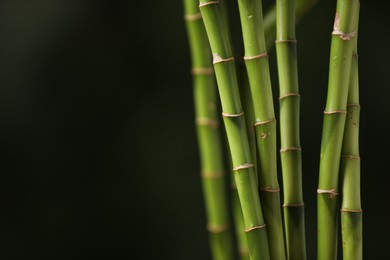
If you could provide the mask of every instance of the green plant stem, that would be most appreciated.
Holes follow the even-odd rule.
[[[269,10],[268,9],[264,17],[264,31],[266,38],[266,45],[268,50],[269,50],[273,47],[275,39],[276,39],[276,6],[272,6]],[[299,23],[302,18],[313,8],[318,1],[319,0],[296,0],[295,2],[296,18],[296,23]]]
[[[354,38],[354,52],[352,58],[350,81],[349,86],[347,110],[347,116],[342,149],[341,165],[342,187],[342,201],[341,218],[343,249],[343,260],[358,260],[363,259],[362,250],[362,215],[360,193],[360,167],[359,144],[359,120],[360,116],[359,93],[358,61],[357,46],[357,37]]]
[[[277,180],[276,139],[276,122],[274,112],[269,67],[265,41],[261,0],[238,0],[243,36],[245,51],[245,61],[253,103],[253,108],[255,119],[255,129],[258,155],[257,157],[259,177],[259,184],[260,196],[265,220],[268,226],[267,231],[271,259],[285,259],[284,241],[280,201],[279,185]]]
[[[192,59],[192,64],[195,111],[196,117],[198,141],[201,164],[201,172],[204,196],[208,222],[208,229],[210,233],[210,245],[213,259],[218,260],[234,259],[232,232],[229,228],[229,216],[227,194],[224,176],[222,147],[218,124],[216,105],[217,100],[216,85],[210,57],[210,52],[207,37],[201,18],[197,0],[184,0],[185,17]]]
[[[335,21],[331,45],[329,75],[328,94],[324,117],[321,149],[318,194],[318,260],[332,260],[337,258],[337,242],[338,198],[337,200],[340,160],[346,116],[346,110],[353,46],[353,40],[356,29],[359,0],[338,0],[337,4]]]
[[[297,53],[295,30],[295,0],[276,0],[277,16],[277,32],[276,47],[279,78],[280,106],[280,119],[281,147],[280,153],[283,177],[284,199],[284,218],[285,224],[286,244],[288,259],[295,260],[302,260],[306,259],[305,227],[304,212],[304,206],[302,190],[302,171],[301,152],[299,128],[300,108],[300,98],[298,84]]]
[[[251,157],[246,126],[240,99],[235,68],[234,58],[232,56],[229,39],[226,33],[226,28],[218,1],[200,0],[200,7],[214,59],[214,65],[222,107],[225,127],[233,164],[234,166],[234,176],[242,209],[249,251],[251,259],[255,260],[260,259],[269,259],[267,235],[265,226],[259,197],[257,193],[256,175]]]

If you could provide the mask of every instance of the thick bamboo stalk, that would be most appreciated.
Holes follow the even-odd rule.
[[[230,43],[226,31],[223,17],[221,13],[221,9],[218,1],[200,0],[200,7],[214,58],[213,62],[216,74],[219,92],[221,100],[224,122],[232,159],[235,180],[242,209],[249,251],[251,259],[255,260],[260,259],[269,259],[269,255],[266,228],[264,221],[259,197],[257,193],[256,175],[251,157],[243,110],[241,104],[238,87],[234,59],[231,52]]]
[[[295,0],[276,0],[277,18],[277,37],[275,43],[276,45],[279,79],[280,107],[281,159],[283,181],[284,199],[284,218],[285,224],[286,244],[288,259],[295,260],[306,260],[305,224],[304,217],[304,205],[302,189],[302,170],[300,138],[299,129],[300,107],[300,97],[298,83],[297,52],[295,30]]]
[[[277,180],[276,135],[276,122],[274,112],[268,58],[265,41],[262,8],[261,0],[238,0],[242,28],[245,51],[245,60],[253,104],[253,108],[255,119],[255,129],[258,155],[257,157],[259,177],[259,189],[265,221],[268,226],[267,233],[271,259],[285,259],[284,241],[280,201],[279,185]]]
[[[363,259],[362,250],[362,214],[360,194],[360,167],[359,144],[359,119],[360,115],[359,94],[358,60],[357,47],[357,37],[354,40],[354,51],[352,59],[351,72],[349,87],[348,97],[346,126],[345,127],[342,151],[341,163],[342,189],[342,199],[341,218],[343,249],[343,260],[358,260]]]
[[[214,73],[211,60],[209,47],[197,0],[184,0],[185,17],[192,59],[192,66],[194,97],[197,131],[201,165],[201,173],[206,210],[208,222],[208,230],[210,233],[210,246],[213,259],[218,260],[234,259],[234,249],[232,236],[232,232],[229,227],[229,212],[227,191],[225,186],[223,157],[221,141],[219,130],[216,104],[217,100],[216,85]]]
[[[319,184],[317,192],[318,196],[318,260],[332,260],[337,258],[337,251],[338,201],[337,197],[338,193],[338,185],[341,150],[347,111],[346,112],[351,65],[353,46],[352,39],[355,37],[359,0],[338,0],[332,38],[330,57],[329,79],[328,88],[328,94],[324,117],[321,150],[320,165]]]

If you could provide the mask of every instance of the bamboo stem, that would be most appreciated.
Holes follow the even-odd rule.
[[[186,23],[192,59],[192,65],[194,97],[196,120],[199,150],[200,154],[203,190],[206,208],[208,223],[208,230],[210,233],[210,245],[213,259],[218,260],[230,260],[234,259],[232,232],[229,227],[229,216],[227,194],[225,183],[221,139],[219,131],[216,104],[217,99],[216,92],[216,85],[210,57],[210,52],[206,34],[198,6],[198,1],[194,0],[184,0],[185,16]]]
[[[360,193],[360,167],[359,144],[359,119],[360,115],[359,94],[358,60],[357,49],[357,36],[354,39],[354,52],[352,58],[351,72],[350,79],[348,96],[347,115],[342,151],[341,163],[342,189],[342,201],[341,218],[343,249],[343,260],[356,260],[363,259],[362,250],[362,215]]]
[[[271,259],[286,259],[284,242],[279,187],[277,176],[276,143],[276,122],[274,112],[268,58],[265,41],[262,8],[261,0],[238,0],[243,36],[245,51],[245,60],[253,104],[253,108],[255,119],[255,129],[258,155],[257,158],[258,165],[260,194],[265,221],[268,225],[267,233]]]
[[[298,83],[297,52],[295,30],[295,0],[276,0],[277,16],[277,33],[276,46],[279,78],[280,112],[281,151],[280,152],[283,177],[284,199],[284,218],[285,224],[286,244],[288,259],[306,260],[305,224],[304,215],[304,206],[302,190],[302,168],[299,127],[300,109],[300,99]]]
[[[337,233],[338,183],[341,152],[347,109],[348,88],[350,76],[353,45],[353,39],[355,35],[359,0],[338,0],[331,46],[329,76],[328,94],[324,117],[322,138],[318,195],[318,259],[331,260],[337,258]]]
[[[230,46],[230,42],[227,36],[224,21],[218,1],[200,0],[200,8],[213,54],[214,60],[214,64],[224,117],[224,122],[234,168],[234,174],[244,219],[245,228],[250,256],[252,260],[263,259],[269,259],[268,243],[266,230],[259,198],[257,192],[256,177],[251,157],[247,133],[239,93],[234,61]]]

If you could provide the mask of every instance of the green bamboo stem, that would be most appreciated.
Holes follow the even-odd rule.
[[[264,31],[266,38],[266,45],[268,50],[269,50],[273,47],[276,37],[276,6],[272,6],[269,10],[268,9],[264,17]],[[302,18],[313,8],[318,1],[319,0],[296,0],[295,2],[296,18],[296,23],[299,23]]]
[[[353,39],[355,35],[359,2],[358,0],[338,0],[331,46],[330,59],[328,94],[324,117],[320,162],[319,185],[317,190],[318,196],[318,260],[331,260],[337,258],[337,242],[338,198],[337,200],[340,160],[344,130],[347,111],[346,111],[353,47]]]
[[[259,197],[257,193],[256,175],[251,157],[248,139],[238,87],[234,61],[230,46],[230,42],[227,36],[224,21],[218,1],[200,0],[200,8],[213,54],[214,60],[214,65],[223,112],[224,122],[234,168],[234,176],[237,187],[243,215],[250,256],[252,260],[263,259],[269,259],[267,235],[265,226]]]
[[[201,17],[197,0],[184,0],[185,17],[192,59],[192,66],[195,110],[199,150],[200,154],[202,183],[208,222],[208,230],[210,233],[210,246],[213,259],[218,260],[234,259],[234,248],[233,244],[232,233],[229,227],[229,211],[227,195],[224,176],[224,170],[221,137],[219,131],[216,104],[217,99],[216,86],[207,37]]]
[[[253,103],[253,108],[255,119],[255,129],[258,155],[257,158],[258,165],[260,198],[262,203],[265,221],[268,225],[267,232],[271,259],[286,259],[284,242],[279,187],[277,176],[276,143],[276,122],[274,112],[268,58],[265,41],[262,8],[261,0],[238,0],[243,36],[245,51],[245,61]]]
[[[354,38],[354,52],[352,58],[350,81],[349,86],[347,110],[347,116],[342,149],[341,165],[342,187],[342,196],[341,219],[343,247],[343,260],[358,260],[363,259],[362,250],[362,214],[360,194],[360,167],[359,144],[359,120],[360,116],[359,93],[358,61],[357,46],[357,37]]]
[[[300,97],[298,85],[297,52],[295,30],[295,0],[276,0],[277,16],[277,38],[275,42],[276,46],[279,78],[280,107],[281,159],[283,181],[284,199],[284,218],[285,224],[286,244],[288,259],[295,260],[306,260],[305,224],[304,215],[304,205],[302,189],[302,164],[299,128],[300,108]]]

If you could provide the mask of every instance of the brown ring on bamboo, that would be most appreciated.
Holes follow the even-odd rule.
[[[211,2],[201,3],[199,4],[199,8],[214,4],[219,4],[219,1],[209,1]]]
[[[191,73],[194,75],[213,75],[214,73],[214,69],[211,67],[207,67],[209,68],[193,68],[191,69]]]
[[[224,112],[222,114],[223,117],[228,117],[232,118],[239,117],[244,115],[244,112],[243,112],[236,114]]]
[[[340,16],[338,12],[336,12],[334,24],[332,35],[338,36],[338,37],[344,41],[348,41],[353,39],[355,36],[355,32],[346,33],[340,30]]]
[[[291,203],[286,203],[282,205],[284,206],[282,207],[303,207],[304,205],[304,203],[299,203],[295,204]]]
[[[246,60],[252,60],[260,58],[268,57],[268,53],[266,52],[262,53],[261,53],[257,55],[251,56],[244,56],[243,59]]]
[[[354,160],[360,160],[360,156],[358,155],[343,154],[341,156],[344,158]]]
[[[238,166],[233,168],[233,171],[236,171],[244,169],[254,168],[254,165],[250,163],[246,163],[242,165],[240,165]]]
[[[211,179],[218,179],[224,177],[225,173],[224,171],[218,171],[208,170],[204,170],[202,171],[201,172],[201,176],[202,178]]]
[[[346,107],[361,107],[361,105],[357,103],[351,103],[346,105],[348,106]]]
[[[229,225],[225,224],[220,225],[216,224],[208,224],[207,226],[207,230],[211,233],[217,234],[215,233],[221,233],[227,231],[229,229]]]
[[[279,40],[275,40],[275,43],[297,43],[297,40],[295,39],[283,39]]]
[[[359,57],[358,53],[354,52],[353,51],[352,55],[358,58],[359,58]]]
[[[330,198],[333,199],[335,199],[336,196],[340,194],[338,193],[337,192],[335,188],[329,190],[321,189],[317,189],[317,193],[320,194],[330,194]]]
[[[188,14],[184,16],[184,20],[188,22],[195,21],[202,19],[202,17],[201,13],[196,13],[194,14]]]
[[[266,227],[266,224],[261,225],[255,226],[254,226],[244,230],[246,234],[247,233],[257,229],[261,229]]]
[[[259,188],[260,191],[265,192],[275,193],[280,192],[280,188],[274,188],[274,189],[271,187],[263,187]]]
[[[356,213],[360,213],[364,211],[361,209],[351,209],[344,208],[340,209],[341,212],[345,212]]]
[[[199,117],[195,119],[195,121],[196,125],[201,126],[209,126],[213,128],[218,128],[219,124],[217,120],[211,118]]]
[[[287,147],[289,148],[284,148],[280,149],[280,152],[283,153],[294,151],[302,151],[302,148],[300,147]]]
[[[216,64],[225,62],[234,61],[234,57],[222,58],[219,54],[215,53],[213,55],[213,64]]]
[[[288,97],[300,97],[300,94],[298,93],[287,93],[279,97],[279,100],[281,100]]]
[[[330,115],[337,114],[347,114],[347,110],[335,110],[333,111],[324,111],[324,114]]]
[[[277,120],[274,118],[273,119],[265,120],[267,121],[262,121],[254,123],[255,128],[257,126],[263,125],[274,122],[275,121]]]

